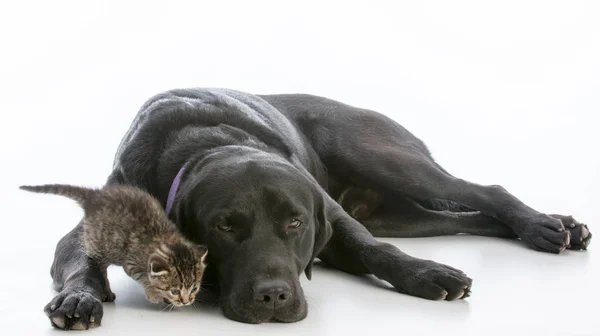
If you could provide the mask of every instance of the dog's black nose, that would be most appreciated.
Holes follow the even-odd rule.
[[[287,282],[280,280],[271,280],[257,283],[254,287],[254,297],[256,302],[259,302],[267,306],[272,307],[278,308],[284,306],[289,303],[292,295],[291,289]]]

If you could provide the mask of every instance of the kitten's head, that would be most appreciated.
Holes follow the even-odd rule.
[[[206,266],[205,262],[207,253],[206,247],[186,242],[178,242],[170,244],[164,244],[151,255],[148,261],[148,274],[151,287],[146,290],[153,292],[153,298],[148,298],[155,302],[161,299],[166,303],[172,304],[176,306],[183,306],[193,304],[196,294],[200,291],[201,280]]]

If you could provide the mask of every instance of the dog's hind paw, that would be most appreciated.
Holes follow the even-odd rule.
[[[565,228],[560,219],[549,216],[550,215],[541,214],[531,218],[517,227],[512,227],[524,243],[534,250],[545,252],[558,254],[564,251],[571,243],[571,232]]]
[[[570,232],[571,236],[570,243],[566,248],[573,250],[586,250],[591,242],[592,235],[588,228],[586,224],[581,223],[576,220],[571,216],[567,216],[552,214],[550,216],[560,220],[565,228]]]

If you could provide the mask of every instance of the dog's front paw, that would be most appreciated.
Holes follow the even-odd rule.
[[[449,266],[426,260],[422,260],[415,268],[415,273],[410,275],[407,279],[403,280],[400,285],[396,287],[400,292],[432,300],[445,300],[450,301],[467,298],[471,291],[472,279],[468,277],[461,271]]]
[[[566,248],[573,250],[586,250],[591,242],[592,235],[588,228],[585,224],[581,223],[576,220],[571,216],[567,216],[552,214],[551,217],[555,218],[560,220],[563,225],[570,233],[570,243]]]
[[[49,318],[54,327],[65,330],[82,330],[101,325],[103,313],[102,302],[88,291],[90,290],[80,289],[65,289],[47,304],[44,311]]]

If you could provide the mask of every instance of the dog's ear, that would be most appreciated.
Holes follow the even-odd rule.
[[[323,197],[320,197],[320,200],[315,212],[315,222],[316,226],[315,231],[315,238],[314,242],[312,255],[310,260],[305,270],[305,274],[307,279],[311,280],[312,274],[312,265],[313,261],[325,247],[329,241],[331,237],[333,232],[332,227],[326,216],[326,207],[324,203]]]

